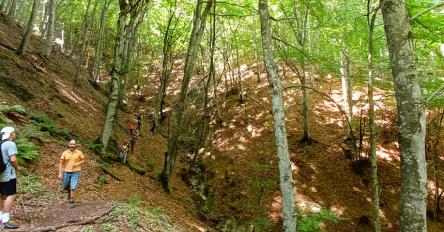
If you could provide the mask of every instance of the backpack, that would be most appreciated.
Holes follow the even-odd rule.
[[[6,165],[3,159],[3,154],[1,148],[2,145],[4,145],[2,144],[8,140],[2,140],[0,144],[0,174],[4,172],[6,168]]]

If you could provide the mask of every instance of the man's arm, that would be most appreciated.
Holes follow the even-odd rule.
[[[63,172],[64,165],[63,164],[64,162],[63,158],[61,158],[59,164],[59,173],[58,177],[61,181]]]
[[[20,167],[19,166],[18,161],[15,154],[10,156],[11,163],[14,167],[16,171],[20,171]]]

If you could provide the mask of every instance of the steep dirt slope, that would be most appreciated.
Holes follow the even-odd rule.
[[[54,51],[51,59],[47,60],[40,55],[42,41],[33,35],[29,48],[23,58],[18,57],[14,52],[19,43],[22,27],[0,14],[0,104],[9,105],[19,104],[26,107],[28,115],[15,122],[19,129],[25,127],[29,121],[28,116],[33,112],[44,112],[60,127],[69,129],[80,142],[79,148],[86,154],[88,160],[82,168],[82,175],[77,197],[82,202],[102,202],[125,201],[133,197],[141,198],[143,206],[151,208],[158,208],[164,211],[171,217],[171,221],[191,230],[196,231],[204,230],[205,226],[197,218],[193,209],[184,199],[189,199],[191,194],[175,172],[172,182],[174,186],[172,196],[167,196],[159,185],[156,179],[163,162],[163,154],[166,148],[165,140],[160,136],[152,134],[148,131],[148,125],[144,123],[143,136],[138,138],[138,142],[134,156],[130,154],[130,159],[138,160],[146,170],[148,160],[152,170],[143,176],[130,171],[128,167],[117,162],[111,164],[111,169],[119,174],[124,180],[118,181],[103,173],[99,167],[97,155],[86,147],[100,135],[104,114],[104,107],[106,103],[106,97],[103,91],[94,89],[86,79],[88,75],[84,72],[80,78],[74,81],[75,67],[67,56],[59,51]],[[36,140],[40,148],[40,157],[31,164],[27,165],[27,170],[38,177],[39,181],[50,191],[49,197],[43,205],[54,204],[63,204],[65,196],[59,192],[59,182],[57,178],[57,167],[60,153],[67,148],[67,141],[57,138],[44,138]],[[129,138],[126,126],[135,119],[134,112],[127,113],[119,112],[118,121],[115,126],[116,140],[121,141]],[[100,179],[106,179],[108,183],[102,186],[98,184]],[[21,223],[25,223],[30,220],[20,216]]]

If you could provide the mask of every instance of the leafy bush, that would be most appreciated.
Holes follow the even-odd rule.
[[[249,221],[249,224],[254,226],[254,231],[269,231],[271,226],[274,224],[267,218],[259,216]]]
[[[32,120],[31,122],[39,127],[41,131],[45,131],[49,132],[52,136],[57,136],[67,140],[72,139],[73,135],[69,130],[65,128],[61,128],[55,125],[55,124],[45,113],[41,112],[35,112],[31,114],[30,119]]]
[[[26,139],[20,139],[16,141],[18,152],[17,159],[20,165],[24,165],[26,161],[30,161],[38,157],[39,153],[38,149],[34,143]]]
[[[0,105],[0,112],[5,113],[17,113],[24,114],[26,113],[26,109],[22,106],[18,105],[10,106],[4,105]]]
[[[319,212],[316,212],[308,214],[307,216],[299,220],[298,219],[297,228],[298,231],[307,232],[321,231],[320,227],[320,223],[328,221],[337,223],[340,219],[335,213],[328,209],[323,209]]]
[[[20,182],[18,185],[18,192],[25,194],[29,194],[34,196],[38,195],[39,196],[45,195],[49,192],[45,188],[40,182],[37,177],[31,174],[26,174],[28,175],[24,175],[20,176]]]

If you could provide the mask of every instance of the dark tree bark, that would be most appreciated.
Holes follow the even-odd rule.
[[[173,32],[172,28],[172,24],[175,14],[175,10],[177,1],[175,1],[173,6],[171,6],[167,26],[164,34],[163,43],[163,52],[162,67],[160,79],[160,85],[158,91],[156,95],[156,99],[154,113],[153,118],[154,116],[154,121],[152,126],[151,131],[156,131],[164,117],[163,114],[163,109],[164,99],[166,95],[166,91],[171,70],[170,65],[170,59],[172,46]]]
[[[198,50],[205,27],[206,19],[214,0],[209,0],[206,5],[204,11],[201,10],[203,2],[203,0],[198,0],[196,6],[193,18],[193,26],[189,42],[187,54],[185,62],[184,72],[178,105],[175,117],[175,122],[172,134],[169,139],[168,153],[165,156],[164,168],[159,176],[162,185],[167,193],[169,191],[168,183],[172,173],[173,167],[177,154],[179,138],[182,129],[183,117],[185,111],[189,84],[195,63]]]
[[[40,3],[40,0],[34,0],[30,17],[26,27],[25,34],[24,32],[23,38],[16,53],[21,56],[23,55],[26,49],[31,36],[33,27],[37,13],[38,7]]]
[[[93,78],[96,83],[98,83],[100,78],[100,68],[102,55],[103,51],[105,36],[104,29],[105,31],[106,15],[107,14],[109,7],[109,0],[104,0],[104,4],[102,8],[99,26],[99,31],[97,45],[96,50],[93,67],[93,73],[92,71]]]
[[[132,32],[128,30],[137,29],[128,25],[139,17],[146,8],[148,0],[134,1],[126,2],[126,0],[120,0],[119,3],[120,10],[117,25],[117,31],[114,52],[113,67],[111,71],[111,78],[109,98],[101,139],[103,146],[101,152],[105,154],[113,129],[114,121],[115,121],[120,97],[123,90],[122,86],[122,82],[127,72],[126,67],[127,60],[125,60],[127,56],[126,49],[128,46],[129,38]]]

